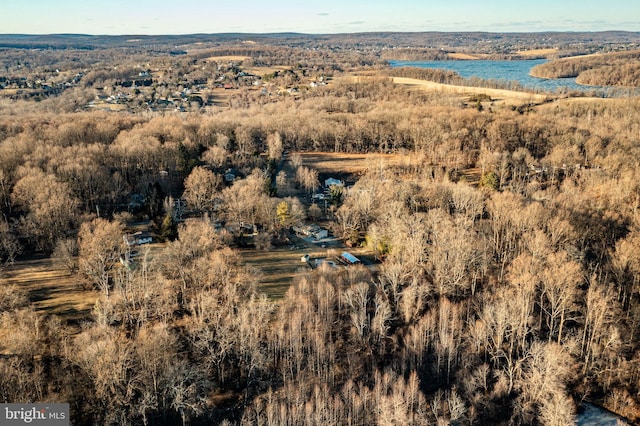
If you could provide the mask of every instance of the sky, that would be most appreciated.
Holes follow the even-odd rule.
[[[251,33],[296,32],[316,34],[391,31],[477,31],[504,32],[640,30],[640,0],[537,0],[533,1],[503,0],[303,0],[217,0],[0,0],[0,33],[39,34],[72,33],[102,35],[222,33],[233,32]]]

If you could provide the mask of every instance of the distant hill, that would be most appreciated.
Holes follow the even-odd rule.
[[[640,48],[640,32],[606,31],[604,32],[554,32],[520,33],[456,32],[385,32],[329,34],[273,33],[266,34],[250,33],[190,34],[182,35],[116,35],[59,34],[43,35],[15,34],[0,34],[0,48],[29,49],[92,49],[116,47],[143,46],[174,48],[178,45],[197,43],[224,43],[250,40],[275,45],[295,45],[353,47],[364,48],[396,48],[400,46],[408,48],[460,49],[471,52],[495,54],[514,52],[525,48],[530,49],[554,48],[581,54]]]
[[[531,70],[531,75],[541,78],[565,78],[569,77],[576,78],[576,83],[594,86],[609,86],[640,87],[640,50],[630,51],[588,55],[570,58],[564,58],[538,65]]]

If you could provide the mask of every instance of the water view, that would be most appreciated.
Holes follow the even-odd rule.
[[[590,91],[598,88],[590,86],[583,86],[576,83],[575,78],[549,79],[536,78],[529,75],[531,68],[547,61],[543,59],[538,60],[514,60],[506,61],[484,60],[462,60],[440,61],[388,61],[392,67],[413,67],[442,69],[454,71],[464,78],[470,78],[475,77],[488,80],[509,81],[514,81],[526,88],[538,89],[552,92],[573,90],[584,91]]]

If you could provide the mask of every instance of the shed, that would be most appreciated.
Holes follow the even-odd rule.
[[[341,254],[341,258],[345,263],[350,264],[359,264],[362,262],[356,257],[348,252],[344,252]]]

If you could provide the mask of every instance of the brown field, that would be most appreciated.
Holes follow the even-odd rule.
[[[463,60],[476,60],[481,59],[480,55],[471,55],[471,54],[452,52],[454,53],[448,53],[447,55],[450,59]]]
[[[240,249],[239,253],[247,266],[254,269],[259,275],[258,291],[266,294],[269,299],[274,300],[282,299],[293,282],[298,278],[312,271],[310,264],[300,260],[303,255],[308,254],[312,263],[319,258],[331,260],[339,263],[336,259],[345,249],[361,259],[372,256],[372,253],[363,248],[346,248],[339,246],[323,248],[320,246],[299,240],[296,244],[296,248],[284,247],[266,251],[258,251],[254,249]],[[375,267],[369,264],[368,268],[373,271]]]
[[[546,49],[541,49],[523,50],[515,52],[517,54],[523,56],[545,56],[555,54],[559,51],[558,50],[553,48],[548,48]]]
[[[267,74],[271,74],[277,71],[282,71],[291,69],[291,66],[275,66],[263,67],[253,66],[243,67],[246,72],[256,75],[261,76],[261,77]]]
[[[266,294],[269,299],[282,299],[284,295],[295,278],[302,276],[312,270],[307,263],[301,262],[301,257],[306,254],[309,254],[311,258],[326,256],[326,249],[307,248],[294,250],[285,247],[267,251],[260,251],[253,249],[246,249],[238,250],[247,267],[253,268],[259,273],[259,279],[258,290]]]
[[[321,174],[351,174],[358,175],[363,173],[372,168],[378,168],[382,165],[387,166],[401,165],[406,160],[405,156],[398,154],[371,154],[349,153],[319,152],[307,152],[300,153],[304,165],[313,167]]]
[[[391,77],[393,82],[408,87],[427,91],[457,94],[461,95],[462,100],[467,97],[477,94],[486,94],[491,97],[494,105],[514,105],[518,106],[524,103],[541,103],[547,99],[547,95],[516,91],[510,90],[450,85],[424,80],[401,77]],[[368,78],[374,78],[359,72],[357,76],[352,75],[337,78],[336,80],[341,80],[351,82],[361,82]]]
[[[216,88],[210,90],[210,93],[213,97],[213,104],[218,107],[227,108],[229,107],[229,100],[231,96],[235,90],[233,89],[224,89]]]
[[[31,260],[19,261],[7,268],[0,279],[0,285],[16,285],[26,292],[36,311],[42,313],[60,315],[64,320],[76,321],[88,317],[98,297],[97,292],[83,288],[77,278],[48,258]]]
[[[531,103],[539,103],[545,100],[548,96],[541,94],[535,94],[510,90],[472,87],[449,85],[416,79],[397,77],[392,77],[394,83],[429,91],[436,91],[448,93],[456,93],[465,96],[470,96],[476,94],[488,94],[492,99],[494,104],[519,105],[524,102]]]
[[[239,56],[229,55],[227,56],[215,56],[209,57],[205,60],[207,61],[216,62],[241,62],[250,57],[244,56]]]
[[[125,104],[115,104],[109,103],[102,101],[97,101],[99,102],[94,102],[94,104],[90,105],[89,108],[94,109],[100,110],[115,111],[126,111],[129,107]]]

